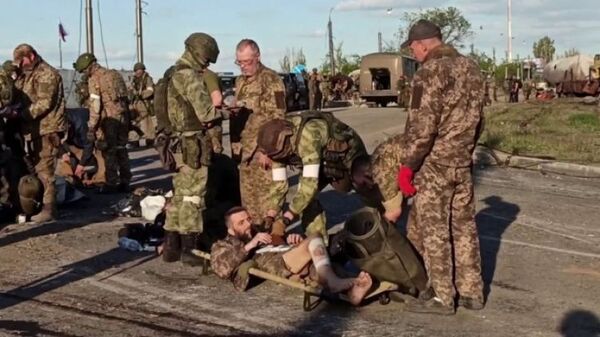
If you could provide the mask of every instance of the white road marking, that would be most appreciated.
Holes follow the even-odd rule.
[[[600,258],[600,254],[576,251],[557,248],[548,246],[533,244],[525,242],[518,241],[506,239],[501,239],[484,235],[480,235],[480,239],[490,241],[500,242],[505,243],[523,246],[533,248],[556,252],[570,255],[574,255],[586,257],[596,258]]]

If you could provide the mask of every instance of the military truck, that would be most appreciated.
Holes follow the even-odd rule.
[[[359,92],[362,99],[384,106],[392,102],[400,103],[398,100],[399,89],[397,83],[401,76],[405,76],[409,80],[411,79],[418,68],[418,62],[410,56],[389,52],[374,53],[363,56],[361,60],[359,82]]]

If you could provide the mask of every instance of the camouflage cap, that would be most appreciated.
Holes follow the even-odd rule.
[[[139,62],[135,63],[135,64],[133,68],[134,71],[141,70],[146,70],[146,68],[144,64],[140,62]]]
[[[73,63],[73,67],[76,71],[80,73],[84,71],[97,60],[94,54],[90,53],[82,53],[77,59],[75,63]]]
[[[285,146],[285,140],[293,134],[293,125],[288,121],[284,119],[274,119],[262,125],[258,131],[257,144],[258,148],[265,154],[270,157],[275,156],[283,151]]]
[[[6,60],[2,65],[2,69],[8,74],[18,70],[18,67],[10,60]]]
[[[412,42],[437,37],[441,39],[442,37],[441,31],[439,27],[434,23],[428,20],[421,19],[412,26],[409,31],[408,38],[401,46],[401,48],[409,47]]]
[[[219,49],[216,40],[211,36],[205,33],[193,33],[185,40],[185,44],[186,50],[190,52],[197,62],[203,65],[208,65],[208,63],[216,63],[219,53]]]
[[[42,200],[44,189],[41,181],[34,175],[27,175],[22,177],[19,181],[18,186],[18,191],[20,202],[21,207],[24,213],[28,216],[30,216],[38,212],[41,208],[42,204]]]

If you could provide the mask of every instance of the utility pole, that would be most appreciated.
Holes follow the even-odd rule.
[[[144,63],[143,45],[142,22],[142,11],[141,0],[136,0],[136,30],[137,52],[137,62]]]
[[[86,0],[86,8],[85,6],[86,14],[86,51],[89,53],[94,53],[93,29],[93,25],[92,4],[92,0]]]
[[[333,8],[331,8],[329,13],[328,30],[329,47],[330,61],[331,74],[332,76],[336,74],[334,48],[332,30],[331,12],[333,11]]]
[[[512,0],[506,0],[508,1],[507,8],[507,21],[508,39],[508,43],[507,47],[508,51],[508,62],[511,63],[512,61]]]
[[[378,32],[378,52],[383,52],[382,37],[382,33],[380,32]]]

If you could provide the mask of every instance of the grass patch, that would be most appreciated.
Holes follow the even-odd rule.
[[[600,120],[597,114],[585,113],[579,113],[581,114],[576,114],[569,116],[568,121],[571,127],[581,130],[586,131],[595,132],[600,131]]]
[[[557,100],[549,103],[536,103],[499,104],[488,108],[485,112],[485,129],[480,142],[490,147],[517,155],[553,158],[557,160],[587,164],[600,164],[600,120],[597,107],[578,103]]]

